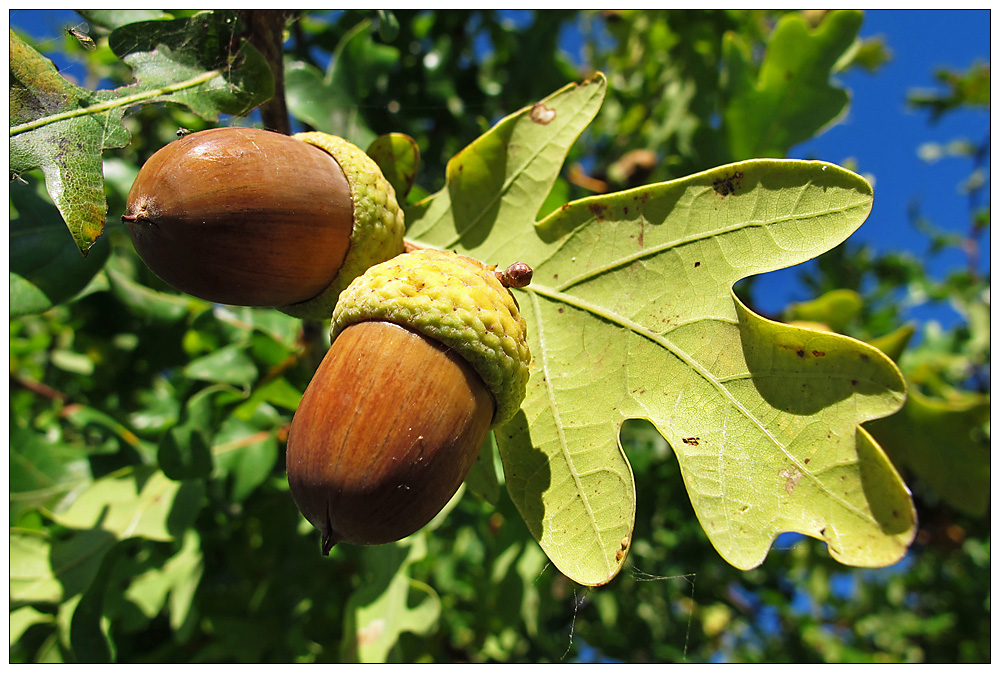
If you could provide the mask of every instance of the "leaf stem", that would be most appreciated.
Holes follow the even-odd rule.
[[[178,91],[194,87],[209,81],[221,75],[221,71],[217,69],[208,71],[190,79],[174,84],[93,105],[83,108],[78,108],[43,117],[17,126],[10,127],[10,137],[39,128],[45,125],[78,117],[97,114],[119,107],[128,106],[153,98]]]

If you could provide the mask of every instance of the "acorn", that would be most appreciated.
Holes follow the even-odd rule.
[[[365,545],[390,543],[412,534],[428,523],[457,492],[478,454],[488,432],[513,418],[525,396],[530,355],[526,340],[526,326],[513,296],[501,280],[507,273],[455,253],[422,248],[369,268],[343,291],[332,316],[331,345],[296,410],[288,435],[286,463],[292,496],[305,518],[321,532],[324,555],[340,541]],[[510,269],[509,277],[524,286],[526,264]]]
[[[403,216],[393,189],[376,164],[361,149],[342,139],[322,133],[304,133],[291,136],[257,129],[232,127],[213,129],[187,135],[161,148],[142,167],[129,193],[124,219],[137,253],[154,273],[176,289],[216,303],[277,308],[297,317],[328,320],[340,292],[366,268],[403,252]]]

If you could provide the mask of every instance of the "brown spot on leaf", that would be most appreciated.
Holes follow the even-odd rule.
[[[607,206],[602,203],[597,202],[593,202],[588,204],[588,209],[596,218],[598,222],[603,221],[607,210]]]
[[[796,355],[801,358],[804,357],[805,357],[805,353],[804,349],[799,349],[796,351]]]
[[[684,443],[693,446],[699,446],[700,437],[689,437],[687,438],[683,438],[682,441]]]
[[[694,268],[696,268],[700,267],[701,262],[700,261],[696,261],[694,264]]]
[[[827,354],[825,352],[816,350],[812,351],[813,356],[818,357],[823,357]]]
[[[533,122],[544,125],[549,124],[556,116],[556,112],[554,109],[548,108],[542,103],[536,103],[531,109],[530,118]]]
[[[733,174],[723,178],[717,178],[713,183],[713,188],[718,195],[725,197],[733,193],[740,188],[742,179],[745,175],[740,171],[733,172]]]

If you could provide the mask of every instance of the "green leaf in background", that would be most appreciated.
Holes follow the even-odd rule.
[[[131,23],[169,18],[162,10],[75,10],[90,24],[108,30],[112,30]]]
[[[378,76],[396,63],[399,57],[399,49],[372,41],[373,27],[366,19],[345,35],[333,52],[329,67],[325,73],[311,65],[300,62],[288,63],[285,70],[286,99],[289,111],[295,118],[308,124],[316,130],[342,137],[361,147],[369,145],[377,136],[367,125],[358,107],[364,103],[364,96]]]
[[[220,392],[220,388],[211,387],[201,390],[187,400],[184,414],[179,424],[169,429],[159,444],[157,455],[157,462],[166,476],[173,480],[198,479],[207,477],[213,469],[211,446],[213,399],[214,394]]]
[[[202,303],[206,306],[209,304],[191,296],[159,292],[139,283],[117,268],[113,260],[105,269],[111,292],[135,315],[145,317],[153,321],[171,323],[180,321],[190,313],[192,306]]]
[[[376,163],[395,190],[397,198],[402,202],[410,191],[416,179],[420,159],[419,148],[415,140],[406,134],[396,133],[391,133],[380,136],[373,141],[366,152]]]
[[[852,172],[821,162],[753,161],[722,167],[680,180],[569,203],[536,225],[534,219],[568,146],[593,115],[603,96],[604,79],[567,88],[505,119],[449,162],[447,188],[408,211],[409,236],[501,265],[520,259],[535,269],[534,279],[518,302],[528,323],[533,359],[527,398],[518,417],[496,432],[509,492],[531,531],[559,569],[580,584],[605,584],[619,572],[630,544],[635,512],[633,477],[617,437],[623,420],[642,417],[652,421],[676,452],[691,501],[706,533],[726,560],[741,569],[760,565],[777,533],[794,530],[826,541],[837,560],[854,565],[888,565],[901,558],[914,533],[914,514],[908,491],[878,446],[858,427],[861,422],[890,414],[901,406],[905,384],[892,362],[874,348],[845,337],[774,323],[749,312],[730,290],[738,279],[805,261],[839,244],[865,220],[871,207],[871,186]]]
[[[151,21],[127,24],[116,29],[109,37],[109,45],[116,55],[132,68],[137,83],[120,90],[119,94],[142,94],[145,102],[170,102],[183,104],[205,120],[215,121],[220,113],[242,117],[274,94],[273,79],[265,59],[255,48],[241,39],[237,41],[237,22],[234,13],[226,11],[201,12],[191,17],[166,21]]]
[[[47,535],[41,532],[11,528],[9,532],[9,549],[10,601],[12,606],[29,602],[58,603],[63,595],[62,587],[52,570],[49,560],[51,549],[51,545]]]
[[[779,21],[770,37],[759,72],[753,72],[748,46],[734,33],[728,33],[724,39],[728,80],[728,96],[723,113],[728,145],[733,159],[738,160],[760,157],[784,157],[791,147],[816,135],[846,112],[849,101],[848,91],[832,85],[830,80],[840,58],[855,44],[863,16],[861,11],[833,11],[813,30],[799,14],[786,14]]]
[[[10,429],[9,481],[10,519],[16,521],[20,510],[43,506],[50,507],[72,490],[86,485],[90,478],[90,472],[86,454],[67,444],[62,437],[55,437],[37,432],[20,419],[12,418]]]
[[[161,541],[172,541],[177,531],[184,530],[201,506],[197,482],[181,483],[168,479],[163,473],[137,469],[123,476],[109,476],[96,480],[74,500],[66,511],[53,513],[53,519],[63,526],[83,530],[99,528],[112,534],[119,539],[138,537]],[[184,489],[188,483],[192,488]]]
[[[55,522],[72,530],[68,536],[53,539],[34,531],[11,529],[11,602],[60,602],[87,591],[93,583],[106,556],[119,541],[135,537],[161,541],[171,541],[191,524],[201,507],[203,486],[196,482],[177,483],[150,469],[136,469],[117,476],[111,475],[94,481],[76,497],[66,510],[49,514]]]
[[[253,382],[257,376],[257,369],[253,360],[247,355],[245,345],[237,343],[231,344],[209,354],[192,360],[184,369],[184,375],[191,379],[238,385],[247,385]]]
[[[282,418],[271,405],[254,401],[256,405],[247,419],[237,412],[226,419],[213,439],[212,453],[217,476],[228,478],[231,488],[231,499],[236,502],[242,502],[271,475],[280,456],[277,429],[283,427]]]
[[[936,492],[951,506],[974,516],[985,515],[990,501],[990,444],[981,437],[976,439],[990,419],[990,402],[988,396],[969,394],[953,401],[928,397],[916,389],[910,389],[906,404],[900,412],[890,417],[873,421],[866,426],[886,451],[895,464],[912,473]]]
[[[826,293],[815,299],[805,302],[791,304],[785,309],[784,318],[788,321],[803,321],[825,325],[832,331],[842,333],[861,311],[864,301],[856,291],[840,288]]]
[[[52,615],[40,612],[29,606],[24,606],[10,612],[9,621],[9,630],[10,645],[13,646],[23,635],[30,628],[38,624],[45,624],[54,625],[55,620]]]
[[[124,597],[139,608],[147,619],[154,619],[166,605],[169,609],[171,627],[175,630],[179,629],[189,612],[196,587],[201,577],[203,566],[203,561],[197,532],[190,530],[185,533],[180,550],[166,561],[162,567],[152,568],[136,577],[130,583]]]
[[[494,458],[496,454],[496,445],[494,435],[490,431],[484,441],[476,460],[473,464],[465,480],[465,484],[470,490],[489,502],[495,504],[499,498],[500,488]]]
[[[111,91],[90,91],[68,82],[56,70],[53,64],[11,32],[10,143],[10,171],[19,174],[39,167],[45,175],[47,189],[81,251],[86,255],[103,230],[107,210],[102,171],[103,149],[127,146],[131,138],[121,121],[127,107],[141,103],[170,102],[185,105],[204,119],[216,121],[220,112],[241,116],[273,95],[273,81],[265,59],[248,43],[233,44],[237,24],[232,12],[205,12],[186,19],[129,23],[115,30],[108,39],[112,49],[135,73],[137,83]]]
[[[77,295],[102,268],[109,254],[109,245],[100,242],[90,250],[86,258],[81,257],[79,249],[64,235],[65,225],[59,211],[44,194],[45,184],[28,174],[23,182],[14,179],[10,185],[11,218],[10,223],[10,317],[42,312]]]
[[[426,543],[422,532],[396,543],[364,548],[362,565],[364,574],[360,588],[351,595],[346,604],[342,650],[345,661],[372,662],[383,662],[403,631],[425,636],[433,629],[441,610],[441,601],[433,589],[412,579],[407,567],[426,556]]]
[[[990,396],[952,389],[947,398],[924,395],[917,386],[910,385],[907,400],[902,410],[895,415],[868,423],[866,427],[885,449],[894,464],[908,471],[938,494],[945,502],[959,510],[974,516],[980,516],[986,513],[990,500],[990,450],[987,427],[990,420]],[[913,326],[906,326],[870,342],[898,363],[914,332]]]

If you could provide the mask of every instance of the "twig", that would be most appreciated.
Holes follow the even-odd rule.
[[[292,13],[288,10],[240,10],[237,15],[245,28],[248,41],[262,53],[271,68],[274,80],[274,96],[259,107],[264,127],[288,135],[292,133],[287,108],[284,86],[284,35],[285,21]]]
[[[51,400],[57,400],[64,403],[68,403],[70,399],[68,395],[49,386],[43,383],[18,377],[10,373],[10,380],[12,384],[16,384],[38,395]]]

